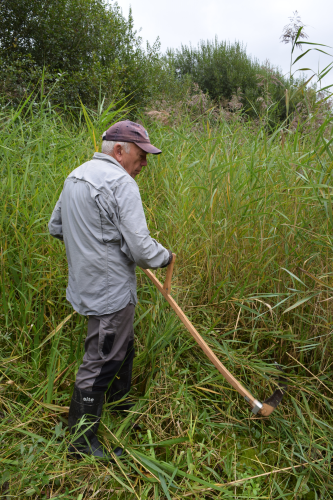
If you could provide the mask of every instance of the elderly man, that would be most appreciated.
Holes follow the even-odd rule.
[[[115,410],[127,410],[132,404],[123,399],[130,390],[134,350],[134,333],[133,329],[134,311],[137,302],[135,269],[137,265],[153,269],[167,266],[172,261],[172,253],[151,237],[148,230],[138,187],[134,179],[147,164],[146,153],[161,154],[160,150],[151,144],[146,130],[139,124],[127,120],[116,123],[103,134],[102,153],[95,153],[93,159],[76,168],[66,179],[62,192],[52,214],[49,224],[49,234],[65,242],[68,265],[68,277],[67,298],[77,312],[89,317],[83,362],[78,370],[69,412],[68,424],[73,438],[68,452],[79,459],[84,454],[106,459],[110,458],[96,436],[105,397]],[[115,453],[121,456],[122,448],[116,448]]]

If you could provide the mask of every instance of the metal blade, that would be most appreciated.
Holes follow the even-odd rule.
[[[287,380],[283,376],[279,376],[278,381],[279,388],[275,390],[273,394],[264,401],[261,408],[259,413],[264,416],[269,416],[277,407],[281,402],[284,395],[287,390],[288,386],[287,385]],[[284,372],[283,368],[276,363],[278,369]]]

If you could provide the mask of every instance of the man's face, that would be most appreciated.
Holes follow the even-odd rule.
[[[143,166],[147,166],[147,153],[143,151],[140,147],[133,143],[130,143],[129,153],[128,154],[120,144],[116,144],[112,155],[122,166],[129,174],[131,177],[135,178],[140,172]]]

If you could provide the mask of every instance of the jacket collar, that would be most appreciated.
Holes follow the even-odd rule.
[[[101,160],[110,162],[119,167],[125,172],[129,175],[128,173],[117,160],[110,156],[106,154],[98,152],[95,152],[93,156],[93,159],[97,160]]]

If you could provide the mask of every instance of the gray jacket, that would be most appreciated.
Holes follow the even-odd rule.
[[[129,302],[137,304],[135,271],[136,265],[146,268],[159,268],[167,264],[169,259],[169,251],[151,237],[146,222],[138,186],[134,180],[116,160],[104,153],[95,153],[92,160],[85,163],[70,173],[64,184],[63,190],[54,209],[48,226],[51,235],[65,242],[68,265],[68,284],[66,297],[76,311],[84,315],[101,315],[113,313],[125,307]]]

